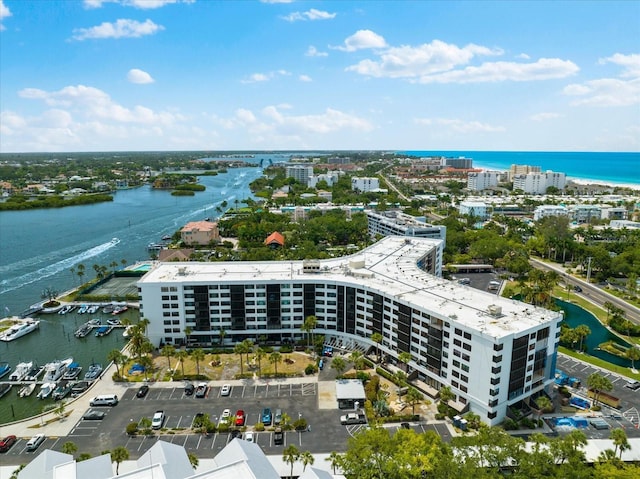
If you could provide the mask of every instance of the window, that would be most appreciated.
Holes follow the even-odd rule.
[[[462,333],[461,329],[457,328],[455,328],[454,331],[455,335],[461,336],[462,334]]]
[[[500,356],[493,356],[493,362],[496,363],[500,363],[502,360],[502,355],[498,355]]]
[[[463,335],[466,340],[471,340],[471,334],[467,332],[463,332],[465,333]]]
[[[494,348],[494,351],[498,352],[503,350],[504,344],[495,344],[493,348]]]

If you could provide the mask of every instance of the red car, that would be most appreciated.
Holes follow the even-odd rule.
[[[7,452],[15,443],[17,439],[15,435],[11,435],[4,438],[0,441],[0,452]]]
[[[244,426],[245,422],[245,414],[243,410],[237,410],[235,416],[236,416],[236,420],[235,422],[236,426]]]

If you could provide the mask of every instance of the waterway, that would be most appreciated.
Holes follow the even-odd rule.
[[[613,341],[628,348],[629,344],[602,325],[594,315],[588,311],[574,304],[557,299],[556,302],[562,309],[565,313],[564,323],[573,328],[583,324],[589,327],[592,332],[587,337],[584,343],[588,354],[619,366],[627,367],[631,367],[631,362],[624,358],[597,349],[602,342]]]
[[[48,288],[61,292],[77,287],[80,281],[70,270],[81,264],[85,265],[85,275],[81,280],[86,281],[95,275],[94,265],[109,265],[114,261],[122,268],[122,259],[129,265],[149,258],[148,244],[160,241],[163,235],[171,235],[188,222],[217,217],[221,214],[217,209],[226,201],[229,209],[235,207],[235,202],[252,196],[248,185],[263,174],[263,169],[256,167],[232,169],[220,175],[199,177],[200,183],[206,186],[206,191],[185,197],[172,197],[169,191],[156,191],[147,186],[134,189],[116,191],[113,202],[56,209],[0,212],[0,316],[19,314],[31,305],[40,301],[43,291]],[[11,342],[0,344],[0,361],[8,361],[13,368],[18,362],[35,360],[40,364],[72,356],[86,370],[92,361],[105,364],[108,352],[124,345],[123,331],[115,330],[107,337],[99,338],[90,335],[83,339],[74,338],[73,332],[90,317],[71,313],[66,315],[40,315],[40,330]],[[19,387],[15,386],[0,401],[0,424],[37,413],[52,400],[39,401],[33,396],[29,398],[17,398]],[[136,311],[129,311],[132,321],[138,320]],[[253,161],[258,162],[270,155],[257,155]],[[272,157],[274,162],[287,160],[280,155]]]

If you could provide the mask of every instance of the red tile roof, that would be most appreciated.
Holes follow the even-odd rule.
[[[284,246],[285,240],[282,234],[281,234],[277,232],[273,232],[272,234],[267,237],[264,241],[265,245],[271,245],[276,244],[280,246]]]

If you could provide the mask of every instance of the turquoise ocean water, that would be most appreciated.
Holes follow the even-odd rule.
[[[512,164],[540,166],[542,171],[551,170],[564,173],[572,179],[583,179],[594,180],[602,182],[640,185],[640,152],[532,152],[482,151],[402,151],[397,153],[423,157],[430,156],[464,157],[473,159],[473,167],[480,168],[502,170],[508,170]]]

